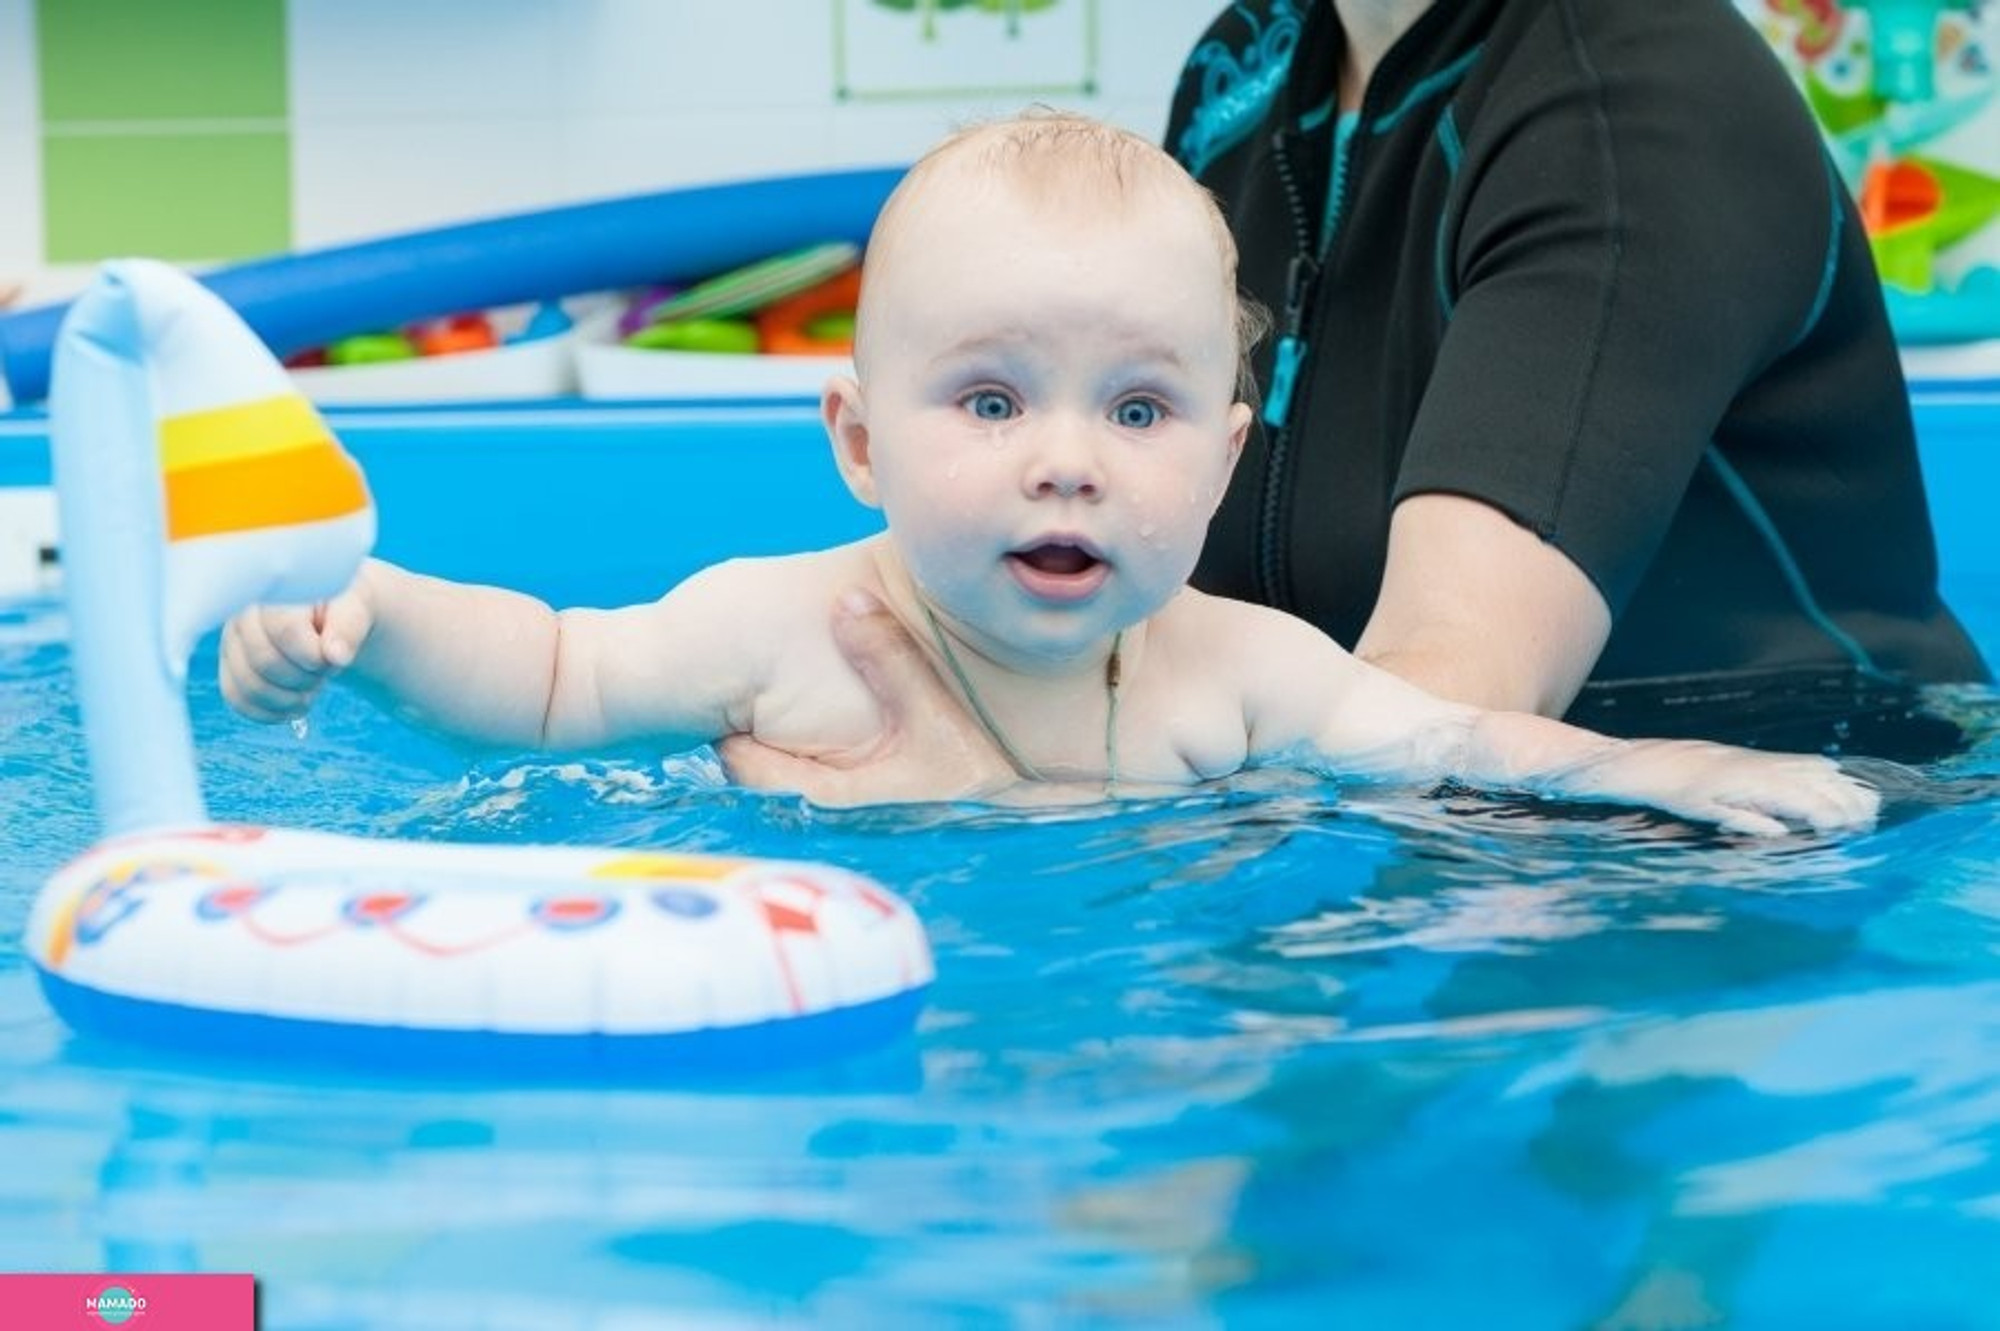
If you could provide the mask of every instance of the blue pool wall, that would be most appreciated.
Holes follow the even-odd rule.
[[[437,575],[514,587],[562,604],[617,604],[650,599],[701,566],[732,557],[797,551],[855,539],[879,529],[879,518],[849,497],[837,475],[813,402],[613,407],[562,403],[520,407],[325,411],[328,422],[364,467],[381,516],[378,555]],[[0,487],[49,485],[46,421],[38,413],[0,414]]]
[[[326,418],[366,469],[381,515],[380,555],[438,575],[517,587],[560,604],[614,604],[649,599],[699,567],[730,557],[799,551],[855,539],[879,529],[879,516],[851,499],[837,475],[813,401],[637,405],[564,402],[486,408],[328,409]],[[1947,598],[1992,599],[1986,589],[2000,584],[2000,382],[1917,387],[1913,398]],[[35,410],[0,414],[0,487],[48,486],[47,419]]]

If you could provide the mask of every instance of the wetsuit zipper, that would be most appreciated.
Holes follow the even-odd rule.
[[[1292,130],[1278,130],[1273,139],[1273,156],[1293,223],[1296,246],[1287,270],[1285,301],[1279,322],[1270,383],[1261,415],[1266,429],[1266,459],[1258,512],[1255,572],[1260,598],[1270,605],[1292,610],[1290,563],[1289,509],[1285,502],[1292,462],[1292,421],[1298,396],[1298,376],[1310,349],[1306,328],[1321,277],[1337,231],[1349,172],[1350,151],[1337,158],[1328,187],[1328,204],[1318,227],[1306,206],[1290,153],[1301,136]]]

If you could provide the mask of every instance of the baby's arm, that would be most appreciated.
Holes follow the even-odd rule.
[[[1679,816],[1754,835],[1778,835],[1797,825],[1828,832],[1870,826],[1879,810],[1880,794],[1824,756],[1765,752],[1709,741],[1651,739],[1619,740],[1528,713],[1482,712],[1471,730],[1462,774],[1470,782],[1495,788],[1514,788],[1564,798],[1648,805]]]
[[[273,721],[304,714],[326,679],[341,673],[403,719],[458,739],[490,746],[573,749],[643,738],[681,748],[727,735],[747,711],[757,673],[745,659],[752,642],[740,631],[740,565],[723,565],[693,577],[658,602],[616,610],[554,610],[534,598],[498,588],[451,583],[371,559],[348,590],[322,607],[256,607],[234,618],[224,631],[220,671],[224,698],[251,719]]]
[[[1245,606],[1250,615],[1227,636],[1249,683],[1245,698],[1251,761],[1290,761],[1329,770],[1425,780],[1452,778],[1489,790],[1516,790],[1558,798],[1644,805],[1734,831],[1763,835],[1780,834],[1794,824],[1826,831],[1868,825],[1880,807],[1877,793],[1824,757],[1761,752],[1702,740],[1618,740],[1533,714],[1488,711],[1442,700],[1356,658],[1301,620]]]

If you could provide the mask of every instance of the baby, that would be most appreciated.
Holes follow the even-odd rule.
[[[1646,805],[1751,834],[1868,824],[1878,797],[1823,757],[1766,754],[1702,742],[1617,741],[1533,715],[1488,712],[1438,699],[1357,659],[1312,627],[1279,611],[1202,594],[1185,585],[1252,419],[1238,384],[1252,324],[1236,294],[1234,246],[1215,204],[1172,159],[1144,139],[1073,115],[1039,114],[959,132],[917,163],[889,200],[869,242],[852,377],[828,384],[821,409],[840,473],[857,500],[883,510],[886,532],[840,549],[714,565],[645,606],[557,611],[521,594],[436,580],[371,560],[344,594],[320,608],[253,608],[226,627],[221,664],[223,695],[246,716],[271,722],[303,714],[326,678],[343,673],[411,722],[494,746],[582,749],[641,740],[671,750],[742,734],[792,754],[826,755],[866,747],[885,725],[874,695],[843,657],[828,621],[836,597],[873,596],[920,638],[1019,778],[1128,787],[1193,783],[1271,764]],[[938,798],[994,792],[940,788]]]

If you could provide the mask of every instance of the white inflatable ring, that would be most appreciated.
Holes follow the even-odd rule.
[[[817,864],[560,848],[503,848],[381,841],[264,828],[210,826],[101,844],[57,873],[36,902],[28,933],[51,1005],[75,1027],[214,1054],[530,1076],[696,1075],[801,1063],[876,1045],[909,1029],[931,968],[922,932],[908,907],[865,878]]]
[[[934,971],[922,927],[906,904],[863,876],[827,865],[633,850],[414,843],[209,823],[202,807],[185,704],[185,670],[194,641],[244,604],[318,601],[347,584],[373,538],[374,512],[359,472],[266,350],[221,302],[176,270],[140,260],[111,264],[70,315],[58,340],[51,418],[75,669],[105,841],[54,874],[32,906],[25,945],[52,1008],[81,1032],[220,1055],[507,1077],[663,1077],[752,1072],[855,1052],[909,1032]]]

